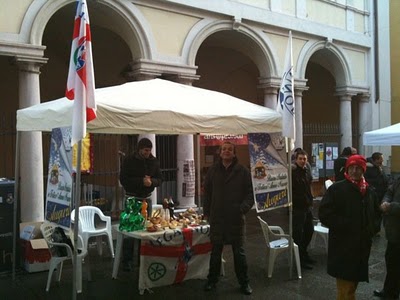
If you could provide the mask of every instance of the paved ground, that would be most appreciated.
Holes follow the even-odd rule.
[[[127,273],[120,270],[118,279],[114,280],[111,278],[112,266],[112,260],[105,246],[103,256],[99,257],[94,246],[90,253],[92,276],[92,282],[86,281],[84,273],[83,292],[76,299],[150,299],[154,300],[161,299],[165,300],[172,299],[255,299],[336,299],[335,280],[326,274],[326,253],[321,239],[317,239],[316,247],[310,250],[310,255],[318,261],[312,270],[303,270],[303,279],[291,279],[289,275],[288,260],[283,254],[278,258],[272,278],[268,279],[266,275],[266,248],[259,223],[256,217],[256,213],[253,209],[247,216],[247,240],[246,249],[249,266],[249,274],[253,291],[252,296],[245,296],[241,294],[234,274],[231,248],[224,249],[224,256],[227,262],[225,267],[226,275],[219,283],[216,291],[208,292],[203,291],[204,280],[192,280],[186,281],[181,284],[166,287],[154,288],[151,293],[147,292],[143,295],[139,295],[137,288],[137,269],[133,272]],[[49,293],[44,292],[48,273],[44,272],[29,274],[20,269],[17,273],[16,280],[12,281],[11,274],[0,274],[0,299],[55,299],[59,300],[72,299],[72,274],[70,265],[65,265],[63,272],[63,277],[59,285],[53,281]],[[372,290],[381,287],[385,275],[384,254],[386,243],[384,236],[375,238],[370,259],[370,283],[360,283],[357,292],[357,300],[372,299]],[[270,225],[280,225],[286,229],[288,222],[287,210],[283,208],[260,214]]]

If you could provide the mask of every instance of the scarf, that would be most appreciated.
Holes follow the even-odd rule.
[[[347,172],[345,172],[345,178],[352,183],[356,185],[363,197],[366,193],[366,190],[368,186],[368,184],[363,176],[359,181],[354,181],[356,180],[351,179]]]

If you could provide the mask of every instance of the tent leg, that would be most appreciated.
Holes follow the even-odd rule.
[[[18,205],[19,195],[18,193],[19,189],[19,166],[20,162],[19,158],[20,146],[20,133],[21,132],[17,131],[16,136],[16,142],[15,165],[15,169],[14,192],[13,215],[13,242],[12,249],[13,247],[12,258],[12,278],[13,282],[15,280],[16,264],[17,263],[16,258],[16,252],[17,230]]]

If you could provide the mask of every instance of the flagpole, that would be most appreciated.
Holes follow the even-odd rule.
[[[78,247],[78,239],[79,217],[79,210],[81,195],[81,161],[82,143],[81,139],[77,144],[77,157],[76,174],[74,202],[75,206],[75,216],[73,240],[74,241],[73,262],[73,299],[75,300],[77,295],[77,286],[76,282],[78,277],[77,256],[78,252],[77,245]]]
[[[294,148],[294,143],[296,135],[295,120],[295,109],[294,86],[294,73],[293,62],[292,39],[292,33],[289,31],[288,41],[281,85],[279,90],[277,107],[277,111],[281,113],[282,117],[282,134],[285,138],[287,156],[288,178],[288,192],[289,214],[289,232],[290,240],[289,238],[290,261],[290,277],[292,273],[294,247],[292,235],[292,217],[293,213],[292,202],[292,187],[291,152]]]
[[[78,270],[83,271],[77,265],[77,252],[79,228],[79,209],[81,198],[81,166],[82,140],[86,135],[86,123],[96,118],[96,104],[94,94],[95,86],[93,65],[91,41],[92,41],[89,23],[89,15],[86,0],[77,0],[77,4],[74,25],[73,37],[71,49],[70,62],[67,82],[66,97],[74,101],[72,123],[72,132],[71,145],[78,144],[77,149],[77,157],[75,186],[74,201],[75,205],[74,242],[74,246],[73,261],[74,265],[73,280],[73,299],[76,299],[77,289],[77,278],[82,283],[82,274],[78,274]]]
[[[285,138],[285,139],[287,158],[288,164],[287,162],[288,170],[288,192],[289,214],[289,251],[290,255],[289,262],[289,271],[290,277],[294,276],[293,275],[293,265],[294,245],[292,235],[293,234],[292,223],[293,208],[292,203],[292,169],[291,165],[292,165],[290,146],[292,142],[290,138]]]

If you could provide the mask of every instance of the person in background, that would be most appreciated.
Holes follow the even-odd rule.
[[[365,179],[371,187],[375,188],[375,189],[379,202],[381,202],[387,190],[388,186],[388,179],[383,169],[383,154],[379,152],[374,152],[371,157],[367,159],[367,167],[366,171],[364,175]],[[378,236],[381,229],[382,218],[380,217],[377,221],[377,234]]]
[[[307,157],[306,165],[305,165],[308,170],[307,175],[309,177],[310,183],[312,180],[312,170],[311,165]],[[292,160],[292,164],[295,164],[296,160],[296,156],[298,152],[302,151],[306,151],[301,148],[296,148],[293,153],[291,158]]]
[[[382,200],[381,208],[383,212],[383,221],[387,242],[387,246],[385,255],[386,273],[383,290],[375,290],[373,295],[385,299],[399,299],[400,289],[400,179],[397,179],[388,189]]]
[[[337,294],[337,300],[354,300],[357,287],[359,282],[368,281],[368,263],[372,242],[372,238],[376,232],[375,222],[377,217],[380,213],[379,204],[375,191],[367,183],[363,175],[366,170],[366,161],[364,157],[360,155],[352,155],[347,159],[345,167],[345,180],[338,181],[334,183],[329,187],[320,203],[319,212],[319,217],[322,224],[329,228],[327,273],[336,278]]]
[[[125,190],[126,197],[134,197],[139,200],[147,202],[147,213],[148,217],[151,217],[151,209],[152,207],[150,197],[155,188],[161,185],[162,181],[162,175],[159,161],[151,152],[153,146],[151,141],[147,138],[141,138],[137,145],[137,151],[126,157],[123,162],[120,174],[120,181]],[[125,239],[123,246],[123,267],[124,271],[130,271],[132,268],[134,241],[133,239]]]
[[[342,152],[340,156],[334,161],[334,165],[335,181],[345,180],[344,174],[345,172],[345,167],[347,159],[352,155],[357,154],[357,150],[355,148],[351,147],[345,147]]]
[[[312,176],[309,174],[310,170],[306,167],[307,163],[307,153],[303,150],[297,150],[295,161],[292,167],[292,192],[293,212],[292,216],[293,238],[294,242],[298,245],[300,257],[301,265],[304,269],[312,269],[311,263],[312,264],[316,262],[308,256],[307,248],[312,238],[314,231],[313,217],[312,213],[313,201],[313,196],[311,190],[311,184]]]
[[[224,245],[230,244],[233,252],[235,273],[240,285],[240,289],[243,294],[248,295],[252,294],[252,289],[249,284],[247,259],[246,258],[244,249],[245,231],[245,215],[252,207],[254,203],[251,177],[250,172],[247,168],[239,164],[236,156],[235,145],[230,142],[224,142],[220,148],[219,161],[210,168],[206,175],[204,187],[205,192],[204,217],[209,221],[210,227],[210,238],[212,245],[212,249],[210,258],[208,280],[203,290],[210,291],[216,288],[221,269],[222,254]]]

